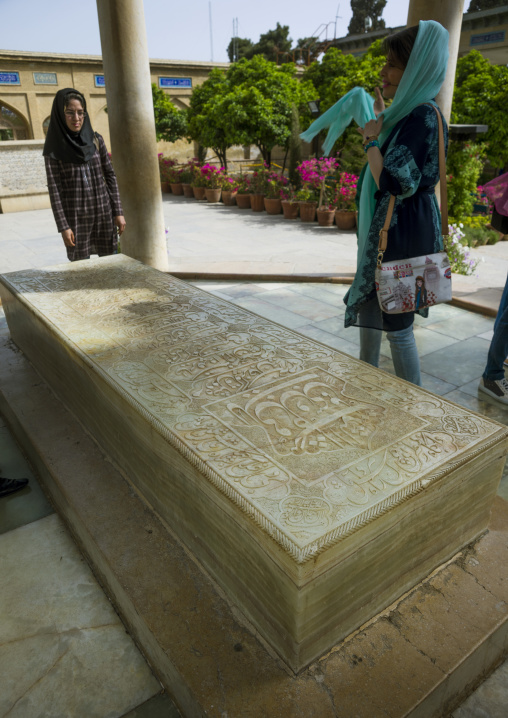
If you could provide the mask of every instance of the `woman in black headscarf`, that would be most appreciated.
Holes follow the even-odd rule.
[[[93,131],[86,109],[86,101],[80,93],[71,88],[59,90],[54,99],[47,136],[43,152],[44,156],[51,204],[57,227],[63,238],[69,260],[88,259],[94,252],[100,256],[112,254],[117,251],[117,233],[122,234],[126,225],[121,204],[116,177],[102,136]]]

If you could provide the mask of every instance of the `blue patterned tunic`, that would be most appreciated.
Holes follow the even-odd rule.
[[[436,252],[442,249],[441,217],[435,193],[435,186],[439,180],[438,123],[434,108],[424,104],[418,106],[395,126],[381,148],[384,160],[378,190],[375,195],[376,205],[367,240],[367,250],[363,264],[357,267],[354,284],[360,293],[360,299],[355,303],[348,303],[349,293],[343,298],[346,304],[345,327],[356,324],[359,307],[375,294],[374,281],[380,231],[384,224],[391,193],[397,196],[388,234],[388,244],[383,261],[397,260]],[[413,315],[387,315],[383,314],[384,324],[392,331],[412,323]],[[446,123],[443,117],[445,148],[447,147],[448,133]]]

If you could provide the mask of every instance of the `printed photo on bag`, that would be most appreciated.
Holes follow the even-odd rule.
[[[451,300],[451,270],[449,260],[445,252],[415,257],[409,259],[382,263],[381,268],[376,271],[376,288],[380,305],[383,311],[387,313],[402,313],[421,310],[439,303]]]

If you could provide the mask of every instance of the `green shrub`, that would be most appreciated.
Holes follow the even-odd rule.
[[[491,245],[497,243],[499,240],[499,235],[495,230],[487,229],[484,227],[469,227],[464,224],[462,229],[465,236],[464,240],[468,247],[472,248],[485,245]]]
[[[486,150],[484,146],[468,142],[464,143],[455,141],[450,143],[447,161],[447,169],[448,205],[450,214],[462,223],[466,217],[470,217],[473,213],[473,206],[476,199],[478,182],[483,166]]]

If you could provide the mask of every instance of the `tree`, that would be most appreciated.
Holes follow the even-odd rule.
[[[257,54],[251,60],[243,59],[229,68],[227,75],[230,84],[232,95],[228,100],[228,118],[234,129],[235,136],[240,136],[242,144],[255,144],[261,152],[265,162],[270,166],[272,149],[277,145],[287,149],[291,132],[292,105],[296,105],[304,116],[309,116],[307,101],[315,98],[315,89],[308,83],[300,83],[295,76],[296,68],[291,63],[279,66]]]
[[[375,87],[380,84],[380,71],[385,61],[382,46],[381,40],[376,40],[362,57],[356,57],[350,54],[345,55],[341,50],[332,47],[326,52],[321,61],[314,61],[306,71],[303,79],[304,83],[311,82],[321,101],[321,112],[324,112],[355,86],[362,86],[369,92],[373,93]]]
[[[236,37],[232,38],[228,46],[227,51],[230,62],[235,62],[239,60],[243,57],[246,57],[254,45],[250,39]]]
[[[467,11],[468,13],[472,12],[476,12],[484,10],[492,9],[506,4],[506,0],[471,0],[469,7]]]
[[[508,68],[503,65],[493,65],[476,50],[472,50],[465,56],[458,60],[451,118],[451,123],[466,124],[488,124],[488,132],[478,135],[477,142],[486,145],[487,157],[494,168],[501,169],[508,163],[508,124],[506,120],[506,109],[508,105]]]
[[[291,51],[292,41],[289,37],[289,26],[282,26],[278,22],[276,28],[260,35],[259,41],[246,52],[245,57],[250,59],[257,55],[262,55],[267,61],[277,62],[277,54]]]
[[[380,84],[380,78],[379,73],[385,61],[381,40],[376,40],[362,57],[355,57],[351,54],[346,55],[340,50],[336,48],[330,48],[325,54],[320,61],[313,62],[306,71],[302,82],[311,84],[316,89],[316,94],[320,99],[321,114],[327,110],[356,85],[363,87],[370,93],[374,94],[374,88]],[[358,172],[365,160],[360,136],[354,128],[350,128],[338,139],[331,154],[341,153],[341,165],[345,171]]]
[[[193,90],[187,115],[188,121],[188,136],[203,147],[209,147],[213,149],[220,161],[222,166],[227,167],[226,153],[228,148],[234,144],[239,144],[240,140],[229,118],[226,100],[230,92],[230,85],[226,73],[218,68],[213,68],[207,80]]]
[[[171,100],[162,90],[152,83],[152,93],[154,109],[156,133],[156,137],[157,141],[164,140],[168,142],[174,142],[187,136],[187,124],[186,111],[177,109],[174,105]]]
[[[387,0],[351,0],[351,6],[353,13],[348,29],[348,35],[365,33],[367,29],[365,25],[366,18],[369,17],[372,23],[370,30],[375,30],[385,28],[385,21],[380,17],[384,9]]]

